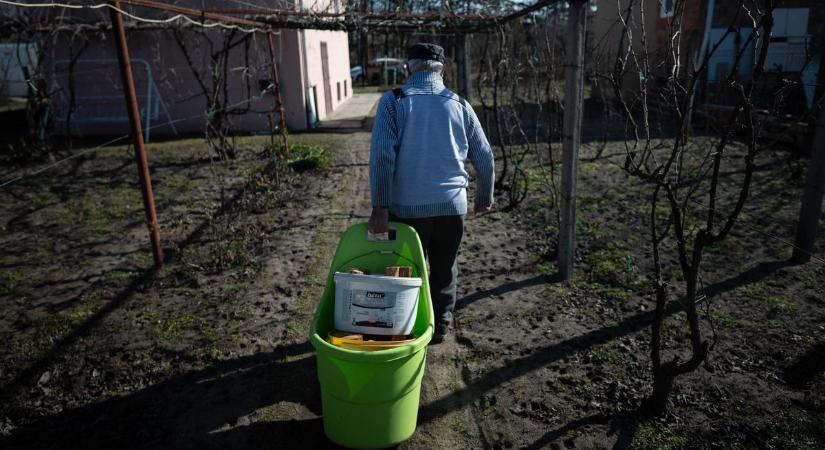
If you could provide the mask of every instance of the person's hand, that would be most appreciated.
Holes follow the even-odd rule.
[[[389,212],[387,208],[373,208],[368,224],[368,229],[371,233],[376,234],[384,233],[388,232],[389,224]]]
[[[489,205],[487,206],[478,206],[474,207],[474,214],[478,215],[487,213],[491,212],[493,206]]]

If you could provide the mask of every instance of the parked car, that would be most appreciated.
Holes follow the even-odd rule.
[[[366,74],[367,78],[371,84],[402,84],[408,75],[406,61],[398,58],[381,57],[373,59],[368,62]]]
[[[363,82],[365,79],[365,73],[363,67],[359,65],[350,68],[351,78],[352,82]]]
[[[398,84],[403,83],[408,75],[406,61],[395,58],[382,57],[373,59],[369,61],[365,70],[363,66],[359,65],[351,67],[350,72],[351,78],[354,83],[359,83],[368,82],[375,85],[380,84]]]
[[[403,70],[406,70],[406,61],[398,58],[380,57],[382,58],[376,58],[370,61],[369,61],[368,65],[373,66],[383,66],[385,63],[388,68],[403,68]]]

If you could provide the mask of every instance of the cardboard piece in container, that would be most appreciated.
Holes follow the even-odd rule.
[[[406,266],[390,266],[385,268],[385,275],[389,276],[398,277],[412,277],[412,267]]]

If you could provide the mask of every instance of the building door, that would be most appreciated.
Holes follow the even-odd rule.
[[[327,115],[331,114],[333,108],[332,103],[331,89],[329,69],[328,53],[327,42],[321,42],[321,56],[322,62],[323,84],[325,101],[326,111]]]

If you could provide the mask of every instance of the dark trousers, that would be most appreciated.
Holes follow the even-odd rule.
[[[419,236],[430,267],[429,278],[430,290],[435,316],[436,330],[451,326],[456,301],[457,281],[458,272],[457,259],[458,250],[463,237],[464,217],[460,215],[442,216],[423,218],[401,218],[391,215],[390,220],[407,224],[414,228]]]

